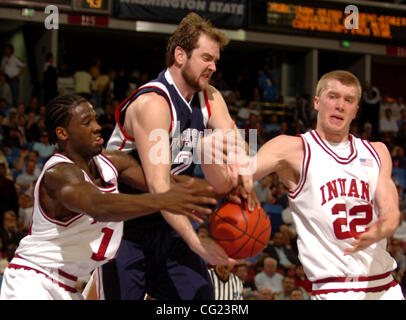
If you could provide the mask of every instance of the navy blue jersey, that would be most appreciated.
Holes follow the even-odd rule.
[[[210,116],[210,109],[207,98],[207,93],[202,91],[194,95],[191,101],[186,101],[176,87],[168,70],[161,72],[155,80],[153,80],[142,86],[127,98],[116,110],[116,118],[117,124],[107,145],[107,149],[118,149],[128,153],[133,152],[136,148],[134,138],[124,131],[123,127],[125,118],[126,109],[136,98],[142,94],[150,92],[154,92],[165,98],[171,111],[170,141],[172,154],[172,161],[171,174],[180,174],[193,175],[194,166],[193,155],[193,150],[196,146],[199,137],[207,127],[207,123]]]
[[[163,70],[156,79],[149,82],[142,86],[134,92],[123,102],[119,106],[116,111],[116,126],[107,144],[107,149],[120,150],[133,154],[138,160],[139,158],[136,150],[135,139],[124,130],[124,121],[127,108],[136,98],[145,93],[154,92],[164,97],[167,102],[171,112],[171,122],[169,133],[172,156],[171,174],[175,175],[180,174],[188,175],[192,176],[197,159],[197,155],[193,156],[199,136],[201,136],[206,128],[210,115],[210,108],[207,97],[206,91],[201,91],[195,94],[190,101],[186,101],[177,88],[168,70]],[[150,220],[149,216],[135,219],[140,223],[144,220]],[[130,192],[126,189],[119,189],[126,193]]]

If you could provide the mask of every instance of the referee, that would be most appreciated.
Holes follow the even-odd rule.
[[[232,268],[233,270],[233,265],[217,265],[216,267],[208,270],[213,284],[215,296],[215,300],[243,300],[243,283],[235,274],[231,273]]]

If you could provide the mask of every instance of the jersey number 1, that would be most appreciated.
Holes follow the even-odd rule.
[[[106,259],[105,254],[109,243],[113,234],[114,230],[106,227],[101,230],[104,234],[100,245],[98,251],[93,253],[91,259],[95,260],[96,261],[102,261]]]
[[[355,237],[362,232],[357,231],[357,226],[365,226],[369,224],[372,220],[372,209],[371,205],[358,205],[351,208],[348,213],[348,216],[355,216],[360,213],[365,213],[365,217],[361,218],[353,218],[348,226],[348,230],[344,232],[344,227],[347,227],[347,210],[346,205],[340,203],[333,206],[332,211],[333,216],[340,213],[338,212],[346,212],[346,217],[338,218],[333,222],[334,232],[337,238],[341,240]]]

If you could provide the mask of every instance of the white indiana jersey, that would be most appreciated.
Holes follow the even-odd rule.
[[[98,266],[107,262],[115,257],[121,241],[123,222],[98,222],[88,215],[79,213],[65,221],[57,220],[49,216],[41,206],[39,200],[40,186],[44,173],[49,169],[60,163],[74,163],[70,159],[61,154],[57,153],[46,162],[34,190],[34,199],[33,220],[29,234],[21,240],[14,257],[9,266],[16,269],[34,270],[57,282],[63,287],[70,290],[78,277],[87,276]],[[117,170],[114,166],[105,156],[101,154],[93,158],[103,179],[108,184],[106,188],[95,185],[102,192],[118,193],[117,186]],[[86,181],[93,183],[87,174],[82,170]]]
[[[320,138],[317,132],[313,130],[302,135],[304,154],[300,181],[295,190],[289,190],[289,201],[298,234],[298,241],[299,257],[308,278],[313,282],[322,283],[330,278],[348,279],[353,278],[365,281],[380,279],[386,284],[393,280],[389,273],[396,268],[396,263],[386,250],[386,238],[374,244],[365,249],[349,255],[344,255],[344,249],[351,247],[350,243],[354,241],[357,234],[365,231],[367,227],[376,222],[378,218],[378,212],[374,197],[377,186],[380,169],[380,160],[377,153],[369,142],[349,135],[348,143],[332,146]]]

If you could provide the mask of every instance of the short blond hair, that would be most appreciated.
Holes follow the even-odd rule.
[[[361,98],[362,90],[361,85],[358,79],[353,73],[343,70],[334,70],[323,75],[318,82],[316,89],[316,96],[320,96],[322,91],[324,90],[329,80],[336,80],[343,84],[343,85],[350,86],[354,86],[357,90],[358,95],[357,93],[358,102],[359,102]]]

